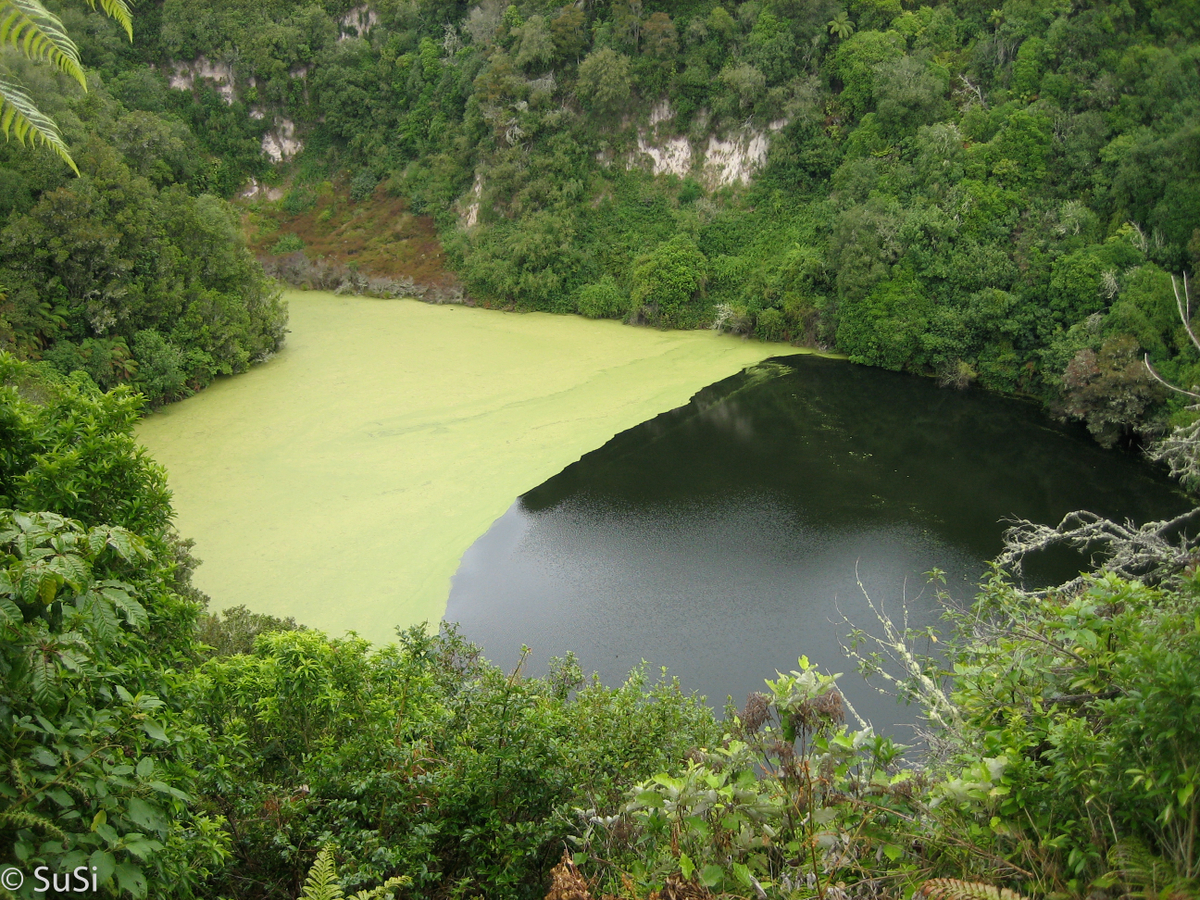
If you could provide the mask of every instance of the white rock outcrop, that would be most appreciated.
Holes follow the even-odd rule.
[[[674,120],[676,114],[665,97],[650,109],[649,127],[637,131],[637,149],[629,154],[625,161],[627,170],[639,167],[648,168],[654,175],[671,174],[680,177],[693,176],[711,189],[750,181],[755,173],[765,165],[770,142],[769,135],[786,127],[787,119],[771,122],[765,132],[746,127],[721,137],[710,135],[702,150],[697,148],[686,136],[670,134],[667,124]],[[598,158],[604,165],[610,161]]]
[[[471,201],[467,206],[463,218],[463,225],[468,228],[477,225],[480,208],[483,186],[480,175],[477,172],[471,192]]]
[[[702,167],[702,180],[711,187],[719,187],[740,183],[748,183],[753,175],[766,164],[769,141],[767,135],[750,129],[746,129],[724,139],[710,136],[705,149]]]
[[[256,179],[251,178],[249,184],[240,192],[239,197],[246,199],[264,198],[269,201],[276,201],[282,198],[284,193],[283,188],[271,187],[259,183]]]
[[[379,20],[378,14],[366,5],[361,5],[353,8],[339,20],[340,29],[338,40],[343,40],[351,36],[364,37],[371,28],[378,24]]]
[[[234,74],[231,64],[225,63],[213,62],[204,57],[199,57],[193,62],[178,62],[173,65],[173,72],[169,77],[170,88],[180,90],[193,90],[197,78],[206,79],[213,81],[219,94],[227,104],[232,104],[236,97],[234,85]]]
[[[273,128],[263,135],[262,142],[262,152],[274,162],[278,163],[293,157],[303,148],[302,142],[295,138],[295,124],[292,120],[284,118],[277,118]]]

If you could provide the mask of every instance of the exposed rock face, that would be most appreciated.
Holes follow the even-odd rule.
[[[275,119],[275,126],[262,137],[262,152],[276,163],[292,158],[303,148],[302,142],[295,138],[295,124],[292,120],[280,117]]]
[[[692,147],[687,138],[682,136],[669,138],[656,144],[648,142],[644,134],[638,134],[638,153],[632,154],[627,167],[632,169],[641,162],[640,156],[649,156],[652,174],[673,174],[683,178],[691,173],[693,162]]]
[[[339,20],[340,30],[339,41],[351,36],[364,37],[372,27],[378,24],[379,19],[378,14],[365,5],[361,5],[351,9],[348,13]]]
[[[170,88],[181,90],[193,90],[197,78],[207,79],[213,81],[219,94],[227,104],[232,104],[236,98],[233,68],[227,63],[215,63],[204,57],[199,57],[193,62],[178,62],[173,65],[174,72],[169,77]],[[254,83],[252,78],[250,84]]]
[[[686,136],[670,134],[666,124],[674,120],[675,114],[667,100],[663,99],[651,109],[648,129],[639,129],[637,136],[637,150],[628,155],[626,168],[648,167],[654,175],[671,174],[681,177],[692,175],[710,189],[741,183],[748,183],[756,172],[765,165],[769,146],[769,134],[784,128],[786,120],[773,121],[766,132],[746,127],[720,137],[711,134],[702,150],[697,150]]]
[[[702,167],[704,176],[702,180],[712,187],[731,185],[739,182],[748,183],[752,175],[765,164],[769,145],[768,137],[763,133],[748,129],[722,140],[710,135],[705,151]]]
[[[269,201],[276,201],[282,198],[284,193],[282,188],[274,187],[270,187],[259,183],[256,179],[251,178],[249,184],[239,193],[239,197],[246,199],[263,198]]]
[[[469,228],[477,224],[482,194],[483,185],[480,176],[476,174],[474,184],[470,195],[471,199],[467,206],[464,214],[462,218],[462,222],[465,227]]]

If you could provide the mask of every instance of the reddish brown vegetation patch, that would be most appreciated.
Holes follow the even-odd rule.
[[[583,877],[568,852],[564,850],[562,860],[551,870],[551,884],[545,900],[593,900],[589,884]],[[694,879],[687,881],[676,874],[667,878],[662,891],[651,891],[645,900],[712,900],[713,894]],[[636,892],[630,882],[625,886],[630,892],[628,897],[636,897]],[[600,900],[621,900],[606,893]]]
[[[445,256],[432,217],[416,215],[408,211],[404,199],[390,196],[380,186],[370,199],[354,202],[343,184],[319,193],[315,206],[301,215],[292,216],[275,204],[247,211],[243,221],[251,249],[261,259],[274,258],[272,251],[282,237],[291,233],[301,239],[305,256],[312,261],[323,259],[336,265],[350,266],[367,276],[406,277],[418,284],[436,288],[453,288],[458,280],[445,266]]]

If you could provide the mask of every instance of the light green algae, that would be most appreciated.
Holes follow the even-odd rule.
[[[521,495],[625,429],[685,403],[696,391],[781,351],[782,347],[703,332],[663,332],[551,314],[517,314],[399,300],[374,300],[311,292],[290,292],[291,331],[284,351],[247,374],[221,381],[194,397],[166,408],[143,421],[138,436],[169,473],[180,534],[196,539],[196,554],[204,561],[194,580],[219,609],[238,604],[338,634],[351,630],[380,643],[393,637],[395,627],[440,620],[461,554]]]

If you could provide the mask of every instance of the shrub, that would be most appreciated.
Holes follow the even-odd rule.
[[[372,196],[380,179],[369,169],[361,169],[353,178],[350,185],[350,196],[353,201],[360,202]]]
[[[303,188],[294,188],[286,193],[281,203],[282,210],[290,215],[298,216],[312,209],[316,203],[316,195],[310,190]]]
[[[281,256],[296,252],[302,252],[305,246],[303,240],[297,235],[293,233],[288,233],[281,236],[272,247],[271,252],[274,255]]]
[[[760,340],[767,341],[783,341],[787,339],[786,324],[783,314],[779,309],[769,308],[761,311],[756,318],[755,333]]]
[[[605,276],[599,282],[586,285],[580,291],[578,303],[578,312],[589,318],[615,318],[621,316],[627,308],[627,299],[611,276]]]

